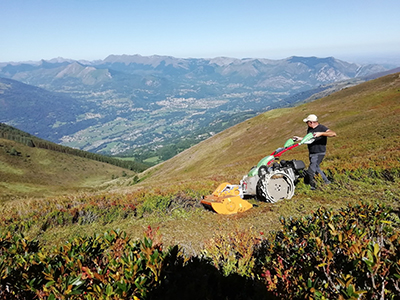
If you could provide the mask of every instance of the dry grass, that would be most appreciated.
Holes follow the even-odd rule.
[[[7,200],[22,197],[39,197],[66,194],[82,190],[91,190],[106,181],[111,181],[112,175],[120,177],[123,171],[131,175],[135,174],[124,169],[107,164],[71,155],[53,151],[28,147],[10,140],[0,139],[0,200]],[[21,153],[18,157],[6,153],[14,148]]]

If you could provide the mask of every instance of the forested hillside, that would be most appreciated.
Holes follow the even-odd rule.
[[[128,169],[136,172],[140,172],[148,168],[148,165],[141,163],[136,162],[132,160],[122,160],[108,156],[89,152],[64,146],[41,139],[22,131],[2,123],[0,123],[0,138],[11,140],[18,142],[30,147],[35,147],[69,154],[90,159],[111,164],[119,167]]]
[[[31,135],[7,125],[0,123],[0,200],[13,200],[21,198],[42,198],[50,196],[73,193],[80,191],[95,191],[100,185],[119,177],[133,176],[147,167],[146,165],[129,160],[125,161],[103,155],[91,153],[55,144]]]

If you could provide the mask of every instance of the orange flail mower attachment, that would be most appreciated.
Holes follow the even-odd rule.
[[[242,199],[240,195],[239,185],[232,185],[226,182],[219,185],[217,189],[210,195],[205,197],[201,201],[202,204],[212,209],[219,214],[231,214],[240,213],[248,210],[252,208],[252,204],[247,201]]]

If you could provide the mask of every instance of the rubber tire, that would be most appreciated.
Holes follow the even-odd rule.
[[[267,202],[272,203],[285,199],[290,199],[294,194],[295,185],[293,181],[287,174],[282,171],[277,171],[269,174],[265,174],[258,180],[256,188],[257,198],[258,200]],[[276,178],[277,182],[274,182]]]

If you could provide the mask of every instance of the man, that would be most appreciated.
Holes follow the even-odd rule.
[[[303,122],[307,123],[308,127],[307,132],[308,133],[312,132],[315,139],[311,144],[308,144],[309,156],[310,164],[306,175],[305,182],[310,184],[311,190],[315,190],[316,186],[314,179],[315,174],[318,173],[322,176],[323,181],[327,184],[331,183],[319,166],[323,160],[326,153],[327,137],[335,137],[336,133],[325,126],[318,123],[318,119],[316,115],[310,114],[307,118],[303,119]],[[294,141],[300,141],[304,137],[294,136]]]

